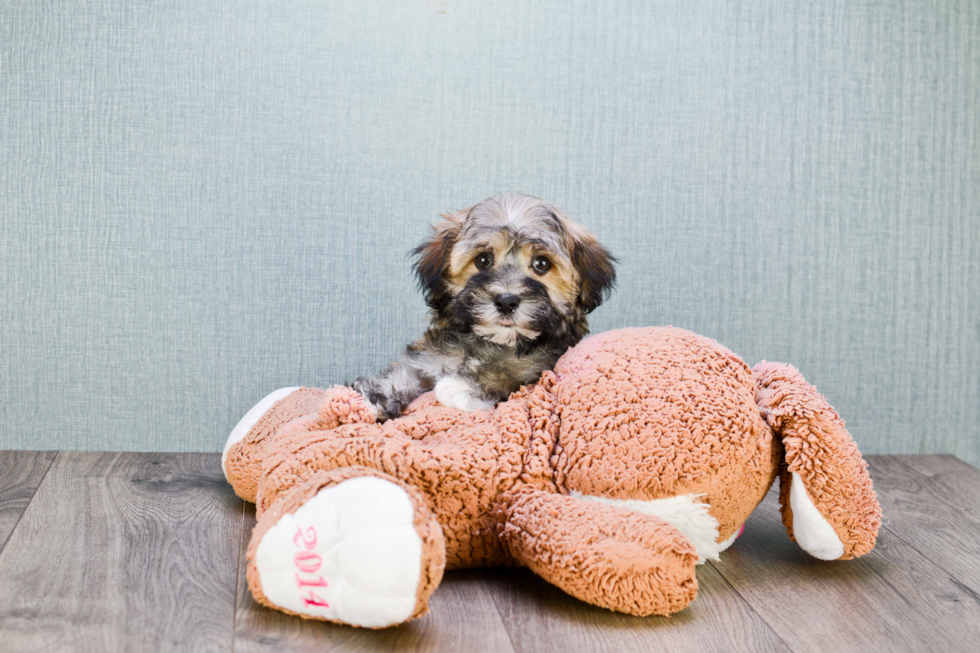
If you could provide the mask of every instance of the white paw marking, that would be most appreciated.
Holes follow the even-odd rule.
[[[792,479],[790,491],[790,506],[793,518],[793,534],[800,547],[812,556],[822,560],[836,560],[844,554],[844,546],[831,525],[820,513],[808,495],[802,479],[798,473],[792,471]]]
[[[243,439],[264,414],[277,402],[295,391],[299,387],[287,387],[274,391],[262,399],[245,414],[231,432],[225,444],[222,455],[222,469],[224,469],[228,453],[233,445]]]
[[[421,573],[422,542],[414,527],[414,510],[406,492],[396,484],[374,477],[360,477],[322,490],[293,513],[284,515],[263,537],[257,549],[255,562],[263,593],[273,604],[295,612],[364,627],[384,627],[404,622],[414,612]]]
[[[731,544],[728,540],[718,544],[718,522],[710,513],[710,506],[698,500],[699,494],[687,494],[653,500],[623,500],[582,494],[573,490],[570,495],[578,498],[615,506],[658,517],[672,525],[686,537],[696,550],[699,565],[708,560],[719,560],[718,553]]]
[[[481,399],[478,395],[478,391],[470,382],[455,376],[441,378],[435,385],[435,393],[438,400],[442,405],[468,412],[493,408],[494,403]]]

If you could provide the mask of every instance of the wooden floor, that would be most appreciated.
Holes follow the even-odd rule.
[[[868,459],[885,516],[876,551],[856,561],[825,563],[810,558],[789,541],[780,523],[773,492],[748,521],[745,533],[721,559],[698,568],[700,594],[692,606],[671,618],[634,618],[598,609],[572,599],[525,570],[503,569],[450,572],[431,600],[431,615],[396,629],[369,631],[301,620],[258,606],[247,591],[242,560],[254,519],[253,507],[238,500],[221,477],[219,455],[20,452],[0,452],[0,651],[562,651],[861,651],[980,651],[980,471],[950,456],[879,456]]]

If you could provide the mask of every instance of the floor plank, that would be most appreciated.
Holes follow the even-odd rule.
[[[895,536],[934,562],[980,597],[980,512],[976,509],[980,502],[980,471],[950,456],[873,456],[869,462],[879,500],[882,506],[886,528]]]
[[[980,470],[955,456],[946,454],[939,454],[935,455],[892,455],[868,456],[869,460],[888,459],[897,460],[912,469],[926,476],[942,475],[950,478],[954,478],[958,481],[964,481],[973,489],[977,489],[977,482],[980,478]]]
[[[491,579],[494,596],[515,647],[520,652],[550,651],[634,651],[674,653],[712,651],[785,651],[789,650],[750,607],[710,565],[698,567],[699,594],[694,603],[681,612],[669,617],[634,617],[595,607],[577,600],[539,578],[526,569],[500,569],[487,572]]]
[[[4,651],[204,651],[231,650],[239,545],[243,514],[240,503],[222,477],[218,454],[154,454],[60,453],[0,556],[0,637]]]
[[[0,550],[1,552],[23,514],[56,456],[58,452],[32,451],[0,451]]]
[[[722,574],[794,651],[862,651],[877,650],[900,651],[975,651],[980,637],[980,603],[971,591],[888,530],[881,529],[875,551],[859,559],[845,562],[822,562],[812,558],[789,540],[779,519],[775,488],[746,523],[746,531],[716,566]]]
[[[238,602],[234,651],[251,653],[268,652],[284,653],[308,651],[327,652],[353,651],[370,652],[387,650],[429,652],[513,652],[506,630],[494,605],[484,570],[449,572],[430,600],[430,614],[399,627],[382,630],[367,630],[298,618],[264,607],[253,600],[246,583],[244,557],[254,520],[254,505],[246,508],[246,520],[240,554],[243,561],[239,576]]]
[[[252,507],[237,500],[222,478],[217,454],[113,454],[0,452],[0,651],[241,651],[622,651],[629,650],[824,651],[973,651],[980,636],[980,471],[949,456],[876,456],[868,458],[885,517],[876,551],[854,562],[824,563],[810,558],[786,537],[772,493],[749,520],[746,532],[721,559],[699,568],[700,596],[692,606],[671,618],[638,619],[595,608],[575,600],[523,569],[498,569],[450,573],[431,599],[432,614],[405,626],[378,632],[301,620],[256,605],[244,583],[244,549],[254,521]]]

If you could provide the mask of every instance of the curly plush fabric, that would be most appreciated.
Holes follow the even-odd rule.
[[[611,508],[561,495],[531,490],[515,493],[507,502],[506,521],[501,534],[512,557],[523,562],[538,575],[577,598],[625,613],[643,615],[652,614],[667,615],[682,609],[695,598],[697,591],[695,572],[696,552],[680,532],[663,520],[621,508]]]
[[[494,409],[465,413],[440,405],[431,393],[416,399],[401,418],[378,425],[362,397],[351,389],[298,390],[270,408],[229,452],[225,473],[240,497],[257,501],[258,524],[252,536],[248,573],[252,592],[270,605],[252,555],[285,513],[312,503],[323,488],[377,474],[409,490],[423,552],[415,602],[405,607],[404,617],[367,616],[365,624],[393,625],[421,613],[444,568],[521,564],[571,594],[592,604],[635,615],[667,615],[682,609],[697,596],[696,565],[725,547],[766,493],[779,472],[798,474],[814,507],[810,516],[843,541],[843,559],[868,552],[873,546],[881,516],[867,470],[843,423],[820,395],[791,367],[762,363],[754,370],[714,341],[678,328],[628,328],[587,338],[566,353],[536,384],[521,389]],[[783,519],[792,538],[792,510],[784,495]],[[346,622],[338,611],[303,615]],[[271,555],[272,567],[290,562]]]
[[[702,495],[719,524],[722,541],[734,533],[765,494],[774,477],[772,433],[761,418],[755,400],[756,386],[750,369],[732,353],[711,340],[678,328],[634,328],[608,332],[589,338],[568,352],[557,364],[554,372],[559,379],[558,412],[562,427],[561,447],[554,466],[559,485],[586,495],[647,500],[692,493]]]
[[[239,497],[250,502],[255,502],[258,483],[264,461],[265,445],[268,441],[273,440],[279,429],[296,418],[316,411],[327,391],[315,388],[300,388],[277,402],[264,414],[257,421],[244,438],[230,445],[225,456],[224,467],[226,475]]]
[[[754,371],[760,388],[758,402],[765,419],[781,435],[786,457],[780,475],[780,497],[782,520],[794,542],[793,516],[789,501],[790,475],[795,472],[802,477],[808,495],[844,545],[843,560],[865,555],[873,548],[881,519],[881,513],[864,460],[845,428],[844,422],[821,394],[792,366],[764,361],[755,366]]]

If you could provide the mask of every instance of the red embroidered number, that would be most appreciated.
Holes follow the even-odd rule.
[[[323,563],[319,555],[310,551],[315,547],[317,539],[316,532],[313,527],[309,527],[304,530],[300,526],[293,540],[295,545],[301,549],[294,555],[294,564],[299,571],[296,575],[297,585],[302,592],[305,588],[320,587],[327,587],[328,583],[321,575],[315,579],[305,578],[300,573],[311,575],[317,572]],[[300,595],[305,604],[328,608],[330,607],[328,603],[314,593],[313,589],[309,589],[307,595]]]

